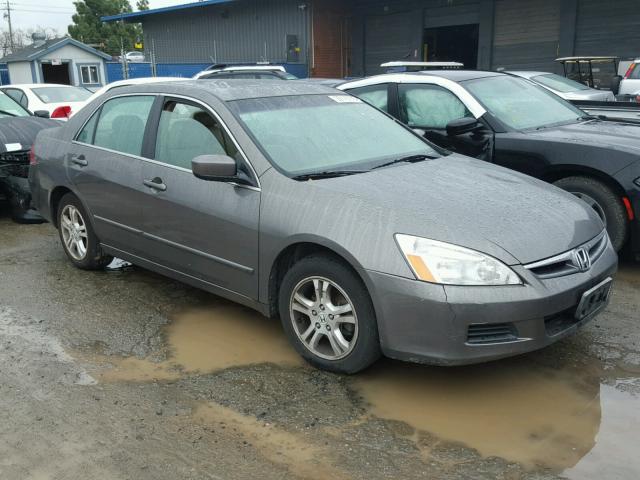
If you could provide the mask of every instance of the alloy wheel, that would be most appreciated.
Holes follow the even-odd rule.
[[[299,282],[293,290],[290,300],[290,317],[296,334],[304,346],[316,356],[329,360],[336,360],[346,357],[353,349],[357,341],[358,329],[358,324],[356,312],[352,302],[344,290],[334,282],[326,278],[320,277],[308,277]]]
[[[66,205],[63,210],[60,219],[60,225],[62,236],[66,249],[73,259],[80,261],[84,259],[87,254],[88,242],[87,226],[79,210],[74,205]]]

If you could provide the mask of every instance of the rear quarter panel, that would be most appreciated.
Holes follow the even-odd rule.
[[[29,176],[33,205],[45,219],[51,222],[53,215],[50,202],[52,192],[58,187],[72,188],[67,178],[65,160],[68,143],[60,138],[65,127],[59,127],[41,131],[36,138],[34,149],[37,164],[31,167]]]

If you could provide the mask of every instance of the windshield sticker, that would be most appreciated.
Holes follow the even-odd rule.
[[[22,145],[19,143],[8,143],[4,145],[7,152],[10,152],[22,150]]]
[[[338,103],[361,103],[363,102],[359,98],[347,95],[329,95],[329,97],[333,100]]]

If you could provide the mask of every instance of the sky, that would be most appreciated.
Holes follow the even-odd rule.
[[[15,29],[28,29],[38,27],[52,28],[57,30],[61,34],[66,34],[67,30],[67,26],[71,23],[71,17],[75,10],[72,0],[9,0],[12,11],[12,24]],[[190,3],[196,0],[149,0],[150,9],[163,7],[177,4]],[[0,17],[0,30],[7,30],[8,27],[6,18]],[[5,8],[6,0],[0,0],[0,8]],[[135,0],[130,0],[131,4],[135,11]]]

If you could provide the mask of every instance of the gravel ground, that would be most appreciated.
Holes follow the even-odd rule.
[[[634,479],[640,477],[637,442],[640,420],[640,265],[623,261],[608,310],[574,336],[539,352],[481,366],[447,369],[382,361],[362,374],[350,378],[321,372],[304,365],[286,342],[277,322],[266,320],[251,311],[137,267],[101,272],[77,271],[67,262],[51,225],[15,225],[3,216],[0,220],[0,479],[19,479],[285,479],[403,479],[432,478],[461,479]]]

